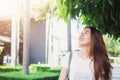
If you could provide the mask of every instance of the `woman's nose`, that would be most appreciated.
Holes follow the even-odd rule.
[[[80,36],[83,37],[84,35],[83,31]]]

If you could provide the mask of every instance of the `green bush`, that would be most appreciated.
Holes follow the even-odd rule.
[[[45,72],[45,71],[49,71],[50,70],[50,66],[46,65],[43,65],[33,64],[29,66],[29,71],[30,73],[34,73],[38,71]]]
[[[110,59],[110,62],[113,63],[114,63],[114,59]]]
[[[19,67],[13,68],[9,66],[5,67],[7,66],[0,67],[0,80],[58,80],[59,75],[60,71],[61,68],[59,67],[53,67],[46,65],[40,65],[32,64],[34,65],[30,65],[29,68],[30,70],[33,69],[33,71],[36,70],[34,71],[36,72],[32,72],[27,75],[23,75],[22,73],[22,69],[21,71],[22,67],[21,67],[17,68]]]

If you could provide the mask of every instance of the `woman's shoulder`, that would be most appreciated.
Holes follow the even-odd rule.
[[[72,56],[77,54],[78,52],[79,51],[76,50],[72,51],[65,55],[68,56],[72,55]]]
[[[69,56],[74,56],[78,54],[76,53],[80,52],[78,50],[74,50],[74,51],[67,52],[64,56],[64,58],[69,58]]]

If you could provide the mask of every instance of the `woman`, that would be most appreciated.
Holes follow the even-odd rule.
[[[111,72],[112,67],[109,61],[105,44],[103,40],[102,33],[101,35],[100,31],[95,28],[91,26],[87,26],[82,32],[79,38],[79,44],[81,48],[80,51],[76,51],[72,53],[72,57],[70,65],[69,74],[70,75],[69,78],[71,80],[111,80],[112,73]],[[68,65],[69,55],[71,54],[67,54],[62,61],[62,69],[60,75],[59,80],[66,80],[67,74],[68,76]]]

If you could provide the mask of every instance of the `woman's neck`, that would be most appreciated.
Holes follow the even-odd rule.
[[[90,46],[84,46],[86,47],[81,47],[80,54],[82,54],[82,57],[86,58],[90,58],[91,48]]]

